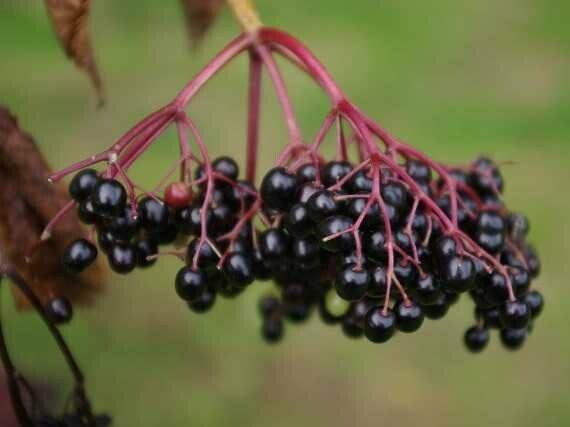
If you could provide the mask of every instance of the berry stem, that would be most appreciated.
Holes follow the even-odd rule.
[[[289,134],[290,140],[294,145],[302,145],[302,136],[297,122],[292,104],[284,81],[278,66],[268,48],[262,45],[257,45],[256,50],[265,66],[273,83],[276,93],[282,108]]]
[[[88,425],[94,425],[94,419],[91,410],[91,405],[87,396],[85,388],[85,378],[79,366],[65,340],[58,329],[47,314],[44,309],[39,299],[13,266],[5,263],[2,267],[1,272],[24,294],[48,328],[65,360],[72,375],[74,380],[74,391],[75,403],[79,405],[79,409],[83,415],[87,418]]]
[[[257,160],[257,152],[259,140],[260,108],[261,82],[262,63],[258,54],[250,50],[250,67],[249,86],[247,138],[246,178],[250,183],[255,183]]]

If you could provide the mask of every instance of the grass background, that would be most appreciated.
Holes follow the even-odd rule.
[[[482,152],[516,164],[504,167],[509,205],[528,214],[532,221],[532,237],[541,252],[544,271],[538,283],[547,298],[547,308],[525,348],[515,355],[502,350],[495,335],[488,351],[478,356],[467,354],[460,341],[471,320],[471,307],[464,301],[441,323],[428,323],[413,337],[400,336],[385,347],[350,341],[313,319],[307,326],[287,328],[287,340],[277,347],[268,347],[258,338],[257,297],[267,285],[257,284],[236,302],[221,301],[205,318],[189,313],[171,290],[177,262],[165,259],[152,271],[114,278],[94,309],[79,311],[73,324],[64,330],[87,374],[89,390],[96,408],[112,413],[117,426],[306,426],[369,426],[382,424],[440,426],[570,426],[570,295],[568,290],[570,238],[568,186],[570,182],[570,3],[562,0],[434,0],[428,1],[365,0],[349,3],[339,0],[283,1],[257,0],[266,24],[283,27],[304,40],[321,58],[349,96],[394,133],[441,160],[464,163]],[[227,10],[198,51],[189,51],[178,2],[142,0],[94,1],[91,24],[95,49],[108,94],[108,106],[98,111],[88,82],[64,58],[52,34],[41,2],[3,0],[0,4],[0,101],[20,117],[22,126],[33,134],[56,169],[107,146],[133,123],[166,102],[238,31]],[[232,65],[195,99],[189,110],[205,134],[212,153],[232,155],[243,161],[247,67],[244,57]],[[23,371],[58,385],[63,393],[69,385],[62,363],[42,324],[32,315],[16,316],[9,301],[4,301],[4,315],[14,355]],[[313,136],[327,110],[327,99],[304,77],[288,66],[284,71],[304,133]],[[287,138],[276,99],[268,89],[264,93],[261,164],[267,166]],[[176,156],[173,135],[168,135],[134,169],[135,178],[150,185]]]

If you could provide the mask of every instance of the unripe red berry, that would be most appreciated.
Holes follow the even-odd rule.
[[[164,192],[164,200],[167,205],[171,207],[178,208],[186,207],[191,203],[192,199],[192,195],[191,188],[183,182],[175,182],[169,184],[166,188]]]

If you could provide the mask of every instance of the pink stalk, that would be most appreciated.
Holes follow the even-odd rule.
[[[256,175],[257,152],[259,140],[260,106],[261,84],[261,78],[262,64],[259,57],[255,52],[250,52],[250,59],[249,95],[248,103],[247,148],[246,171],[246,179],[250,182],[254,184]]]
[[[298,145],[302,145],[302,137],[295,116],[291,101],[288,94],[283,78],[275,61],[266,46],[258,45],[256,50],[268,71],[270,77],[272,81],[278,98],[282,108],[288,130],[291,143]]]

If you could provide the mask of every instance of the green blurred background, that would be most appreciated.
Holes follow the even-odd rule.
[[[437,158],[449,162],[466,162],[482,152],[515,164],[503,167],[507,184],[506,199],[512,207],[526,212],[532,221],[532,237],[541,252],[544,271],[538,283],[547,298],[547,308],[524,349],[514,354],[502,350],[495,335],[488,351],[473,357],[462,347],[461,336],[473,317],[466,300],[441,323],[428,322],[414,337],[401,335],[384,347],[346,340],[338,329],[327,328],[314,318],[304,327],[288,327],[286,342],[271,348],[261,342],[255,301],[268,285],[256,284],[238,301],[222,301],[204,318],[190,313],[174,294],[172,280],[178,263],[164,258],[155,269],[126,278],[113,276],[107,292],[92,309],[79,311],[73,324],[63,329],[87,374],[89,390],[96,408],[113,414],[117,426],[347,426],[397,425],[402,426],[557,426],[570,425],[570,310],[569,275],[570,232],[568,186],[570,182],[570,2],[562,0],[438,0],[424,1],[364,0],[349,2],[338,0],[285,1],[257,0],[265,23],[291,31],[316,51],[350,97],[394,133]],[[168,101],[238,30],[227,9],[198,51],[189,50],[178,1],[102,0],[94,2],[91,26],[96,54],[108,95],[108,105],[99,111],[87,80],[66,61],[53,36],[41,1],[2,0],[0,7],[0,101],[19,116],[22,126],[34,135],[55,169],[106,147],[136,121]],[[206,137],[212,152],[244,159],[245,108],[247,65],[244,57],[228,68],[193,102],[190,111]],[[61,396],[70,384],[61,360],[46,331],[34,315],[17,316],[5,297],[4,315],[15,358],[25,373],[61,385]],[[327,110],[327,99],[302,75],[287,65],[285,73],[303,130],[308,138],[314,134]],[[287,138],[276,99],[268,89],[264,94],[261,165],[268,166]],[[148,187],[172,161],[178,149],[170,133],[135,167],[135,177]]]

